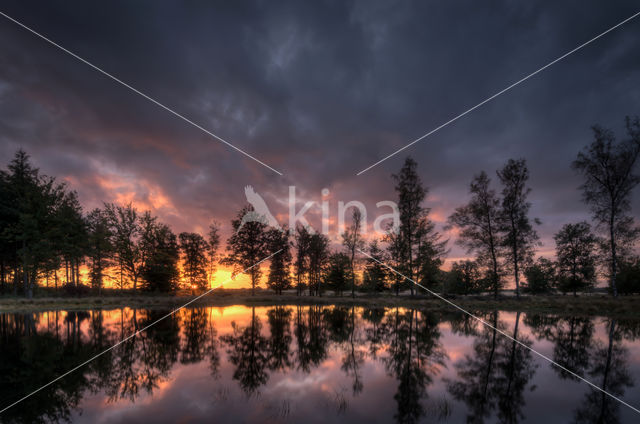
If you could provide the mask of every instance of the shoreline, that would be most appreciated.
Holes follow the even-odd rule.
[[[524,296],[519,300],[510,296],[501,296],[495,299],[491,296],[477,296],[447,297],[451,302],[471,311],[491,311],[496,310],[573,315],[640,318],[640,296],[623,296],[616,298],[606,295],[586,295],[575,297],[570,295],[538,296]],[[299,305],[330,305],[374,307],[415,307],[436,310],[456,310],[452,306],[439,299],[429,295],[422,295],[412,298],[407,295],[396,296],[388,294],[380,295],[359,295],[355,297],[327,295],[319,297],[299,296],[292,294],[277,295],[269,292],[257,292],[255,297],[243,290],[238,292],[224,291],[212,293],[192,303],[186,307],[203,306],[231,306],[235,305],[256,306]],[[147,294],[127,295],[118,295],[75,297],[37,297],[30,299],[11,297],[0,297],[0,313],[35,312],[58,310],[111,309],[126,307],[136,308],[171,309],[180,307],[195,297],[186,295],[163,295]]]

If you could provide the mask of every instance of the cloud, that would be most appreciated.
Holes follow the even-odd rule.
[[[474,174],[485,169],[491,176],[510,157],[526,157],[531,169],[533,211],[544,223],[540,230],[547,250],[561,223],[589,217],[576,189],[579,181],[568,167],[579,149],[591,141],[590,124],[599,123],[622,133],[623,116],[638,113],[639,21],[629,23],[385,163],[356,178],[356,172],[634,13],[635,2],[580,2],[544,4],[499,2],[488,8],[476,2],[427,4],[423,2],[272,2],[161,4],[149,8],[140,3],[48,2],[44,5],[13,1],[4,5],[5,12],[285,173],[281,178],[5,19],[0,20],[0,146],[2,157],[9,158],[20,145],[27,150],[45,173],[67,179],[85,204],[92,207],[104,201],[134,201],[149,207],[180,231],[204,228],[214,218],[226,225],[244,203],[243,186],[251,184],[270,202],[287,196],[287,185],[296,185],[302,196],[320,201],[320,189],[328,187],[336,200],[361,200],[374,210],[376,202],[394,197],[390,174],[399,168],[406,152],[417,160],[422,178],[432,190],[428,202],[440,222],[467,197],[467,185]],[[452,256],[465,256],[454,246]]]

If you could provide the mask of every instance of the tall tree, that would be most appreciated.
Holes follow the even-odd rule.
[[[417,173],[417,164],[412,158],[408,157],[399,173],[392,176],[396,182],[395,190],[398,195],[399,228],[390,228],[391,231],[397,231],[396,245],[392,248],[399,250],[392,253],[403,261],[399,271],[412,280],[416,282],[416,279],[423,263],[428,260],[436,260],[444,254],[444,242],[440,241],[440,237],[434,229],[434,225],[428,217],[430,209],[423,207],[422,204],[428,192]],[[410,287],[412,297],[415,290],[412,283]],[[426,277],[423,274],[421,280]]]
[[[295,267],[296,287],[296,293],[298,296],[302,294],[304,287],[304,280],[308,267],[308,262],[309,246],[311,234],[308,229],[302,225],[298,225],[295,230],[294,239],[295,237],[296,258],[294,266]]]
[[[287,230],[283,231],[273,228],[266,232],[267,244],[267,249],[271,257],[267,281],[267,285],[278,294],[282,294],[282,291],[291,288],[290,268],[292,260],[289,237],[289,233]]]
[[[213,281],[216,270],[216,264],[218,260],[218,251],[220,244],[220,228],[219,223],[215,222],[209,225],[208,238],[207,240],[208,244],[207,259],[208,257],[208,276],[209,286],[213,288]]]
[[[112,204],[105,204],[105,211],[108,217],[113,237],[113,242],[115,254],[119,270],[119,284],[120,288],[124,288],[125,284],[125,278],[133,283],[133,289],[137,290],[137,282],[143,267],[142,256],[140,250],[139,239],[141,231],[138,212],[131,204],[123,206]]]
[[[356,256],[356,251],[364,248],[364,241],[362,233],[362,215],[360,209],[354,207],[351,225],[342,233],[342,243],[348,251],[350,266],[351,270],[350,274],[351,280],[351,290],[352,298],[355,298],[356,274],[355,266]]]
[[[198,290],[202,291],[207,289],[208,282],[207,275],[207,270],[208,260],[207,258],[208,244],[204,238],[198,233],[192,233],[184,232],[179,235],[180,247],[182,254],[182,261],[184,278],[189,287],[193,291]]]
[[[472,180],[470,187],[471,199],[466,205],[457,208],[448,219],[448,227],[457,227],[460,231],[457,243],[467,248],[467,252],[476,254],[479,263],[485,265],[489,271],[491,287],[496,298],[501,285],[501,274],[499,260],[499,254],[501,235],[501,219],[500,200],[494,190],[490,188],[490,180],[484,170]]]
[[[329,241],[326,236],[318,233],[310,234],[309,240],[308,253],[308,275],[307,279],[309,284],[309,290],[310,294],[320,296],[321,294],[321,287],[320,287],[323,275],[326,270],[329,256]]]
[[[618,295],[616,283],[620,246],[629,245],[629,241],[637,238],[638,232],[629,213],[631,209],[630,202],[631,191],[640,183],[640,177],[636,172],[637,163],[640,152],[640,121],[637,117],[633,120],[627,117],[626,124],[628,138],[616,144],[614,132],[596,125],[592,128],[595,140],[579,154],[571,166],[584,177],[584,181],[581,187],[584,202],[590,207],[593,214],[593,218],[601,229],[606,229],[608,240],[607,252],[609,265],[610,283],[614,296]]]
[[[572,291],[576,297],[578,290],[583,290],[593,285],[596,275],[596,257],[595,253],[596,241],[596,237],[592,234],[590,225],[586,222],[579,222],[575,224],[566,224],[562,228],[554,237],[556,245],[557,266],[558,270],[560,288],[563,292]]]
[[[16,292],[21,278],[25,296],[31,297],[39,275],[58,254],[60,246],[59,236],[60,210],[64,210],[66,205],[70,205],[75,196],[73,192],[67,192],[64,185],[56,183],[55,179],[40,174],[38,169],[32,166],[28,155],[22,150],[18,150],[3,177],[5,189],[2,201],[2,209],[6,225],[2,230],[2,238],[14,251],[12,255],[13,259],[14,292]],[[79,224],[79,228],[73,227],[73,231],[85,228]],[[78,210],[79,223],[82,223],[82,218]]]
[[[232,220],[233,235],[228,239],[226,247],[228,254],[222,261],[225,265],[230,265],[234,267],[233,272],[235,275],[248,269],[248,273],[251,279],[252,295],[255,295],[255,288],[259,285],[262,271],[260,266],[254,266],[267,255],[265,255],[267,239],[265,235],[266,228],[266,224],[258,220],[254,220],[243,222],[243,217],[248,214],[254,212],[253,206],[245,206],[238,214],[236,218]]]
[[[538,240],[538,236],[532,224],[540,224],[537,218],[532,221],[528,216],[531,205],[527,198],[531,190],[527,185],[529,173],[524,159],[515,160],[511,158],[497,174],[503,186],[502,199],[501,221],[504,234],[503,243],[507,260],[513,272],[517,297],[520,298],[520,276],[523,266],[531,262],[534,252],[534,247]]]
[[[90,276],[91,286],[101,291],[106,271],[110,265],[113,252],[112,236],[107,215],[104,211],[96,208],[89,213],[86,218],[88,232],[87,243],[87,256],[89,260]]]

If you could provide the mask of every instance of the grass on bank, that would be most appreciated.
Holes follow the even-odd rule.
[[[519,300],[511,295],[502,295],[495,299],[490,295],[447,296],[449,300],[462,308],[474,311],[493,310],[519,311],[571,315],[640,317],[640,295],[615,297],[604,294],[596,294],[575,296],[554,294],[549,295],[524,296]],[[320,297],[296,296],[294,291],[279,295],[266,290],[257,290],[254,297],[249,289],[220,289],[214,291],[191,304],[191,306],[221,306],[240,305],[259,306],[282,305],[353,305],[372,307],[390,307],[401,306],[427,308],[435,310],[453,310],[452,306],[448,305],[442,300],[428,294],[419,294],[412,298],[407,292],[397,297],[391,293],[375,294],[358,294],[354,300],[349,295],[337,296],[328,293]],[[195,297],[189,292],[181,292],[176,295],[125,292],[114,290],[106,290],[99,296],[91,295],[78,297],[56,296],[52,293],[42,292],[32,299],[7,295],[0,296],[0,312],[12,312],[54,310],[107,309],[123,307],[172,309],[181,306]]]

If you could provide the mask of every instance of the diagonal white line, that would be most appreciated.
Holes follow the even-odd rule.
[[[430,294],[434,296],[467,315],[475,319],[485,326],[494,330],[516,343],[527,349],[552,364],[584,382],[599,391],[616,400],[636,412],[640,414],[640,410],[612,394],[606,391],[577,374],[556,362],[547,356],[539,352],[522,342],[518,340],[475,315],[443,297],[437,293],[432,291],[396,270],[368,254],[360,249],[356,249],[361,253],[394,273],[411,282],[415,285],[425,290]]]
[[[160,107],[193,126],[209,135],[249,158],[278,174],[282,176],[284,174],[270,166],[248,153],[208,130],[179,113],[144,93],[140,91],[116,77],[97,66],[58,44],[31,28],[8,15],[0,11],[0,15],[11,21],[49,43],[99,72]]]
[[[1,414],[12,407],[37,393],[61,379],[79,369],[101,356],[117,347],[126,341],[145,331],[151,327],[201,298],[205,296],[233,279],[229,278],[218,285],[212,288],[181,306],[175,309],[148,325],[123,339],[117,343],[80,364],[49,382],[25,396],[0,410],[0,414]],[[263,262],[280,253],[283,249],[280,249],[251,266],[241,271],[239,274],[242,274],[259,265]]]
[[[559,57],[507,87],[453,118],[425,134],[414,140],[408,144],[367,167],[356,174],[358,176],[399,153],[410,147],[416,143],[426,138],[457,120],[494,99],[525,81],[572,54],[633,19],[640,15],[640,12],[637,13],[622,21],[579,46]]]

